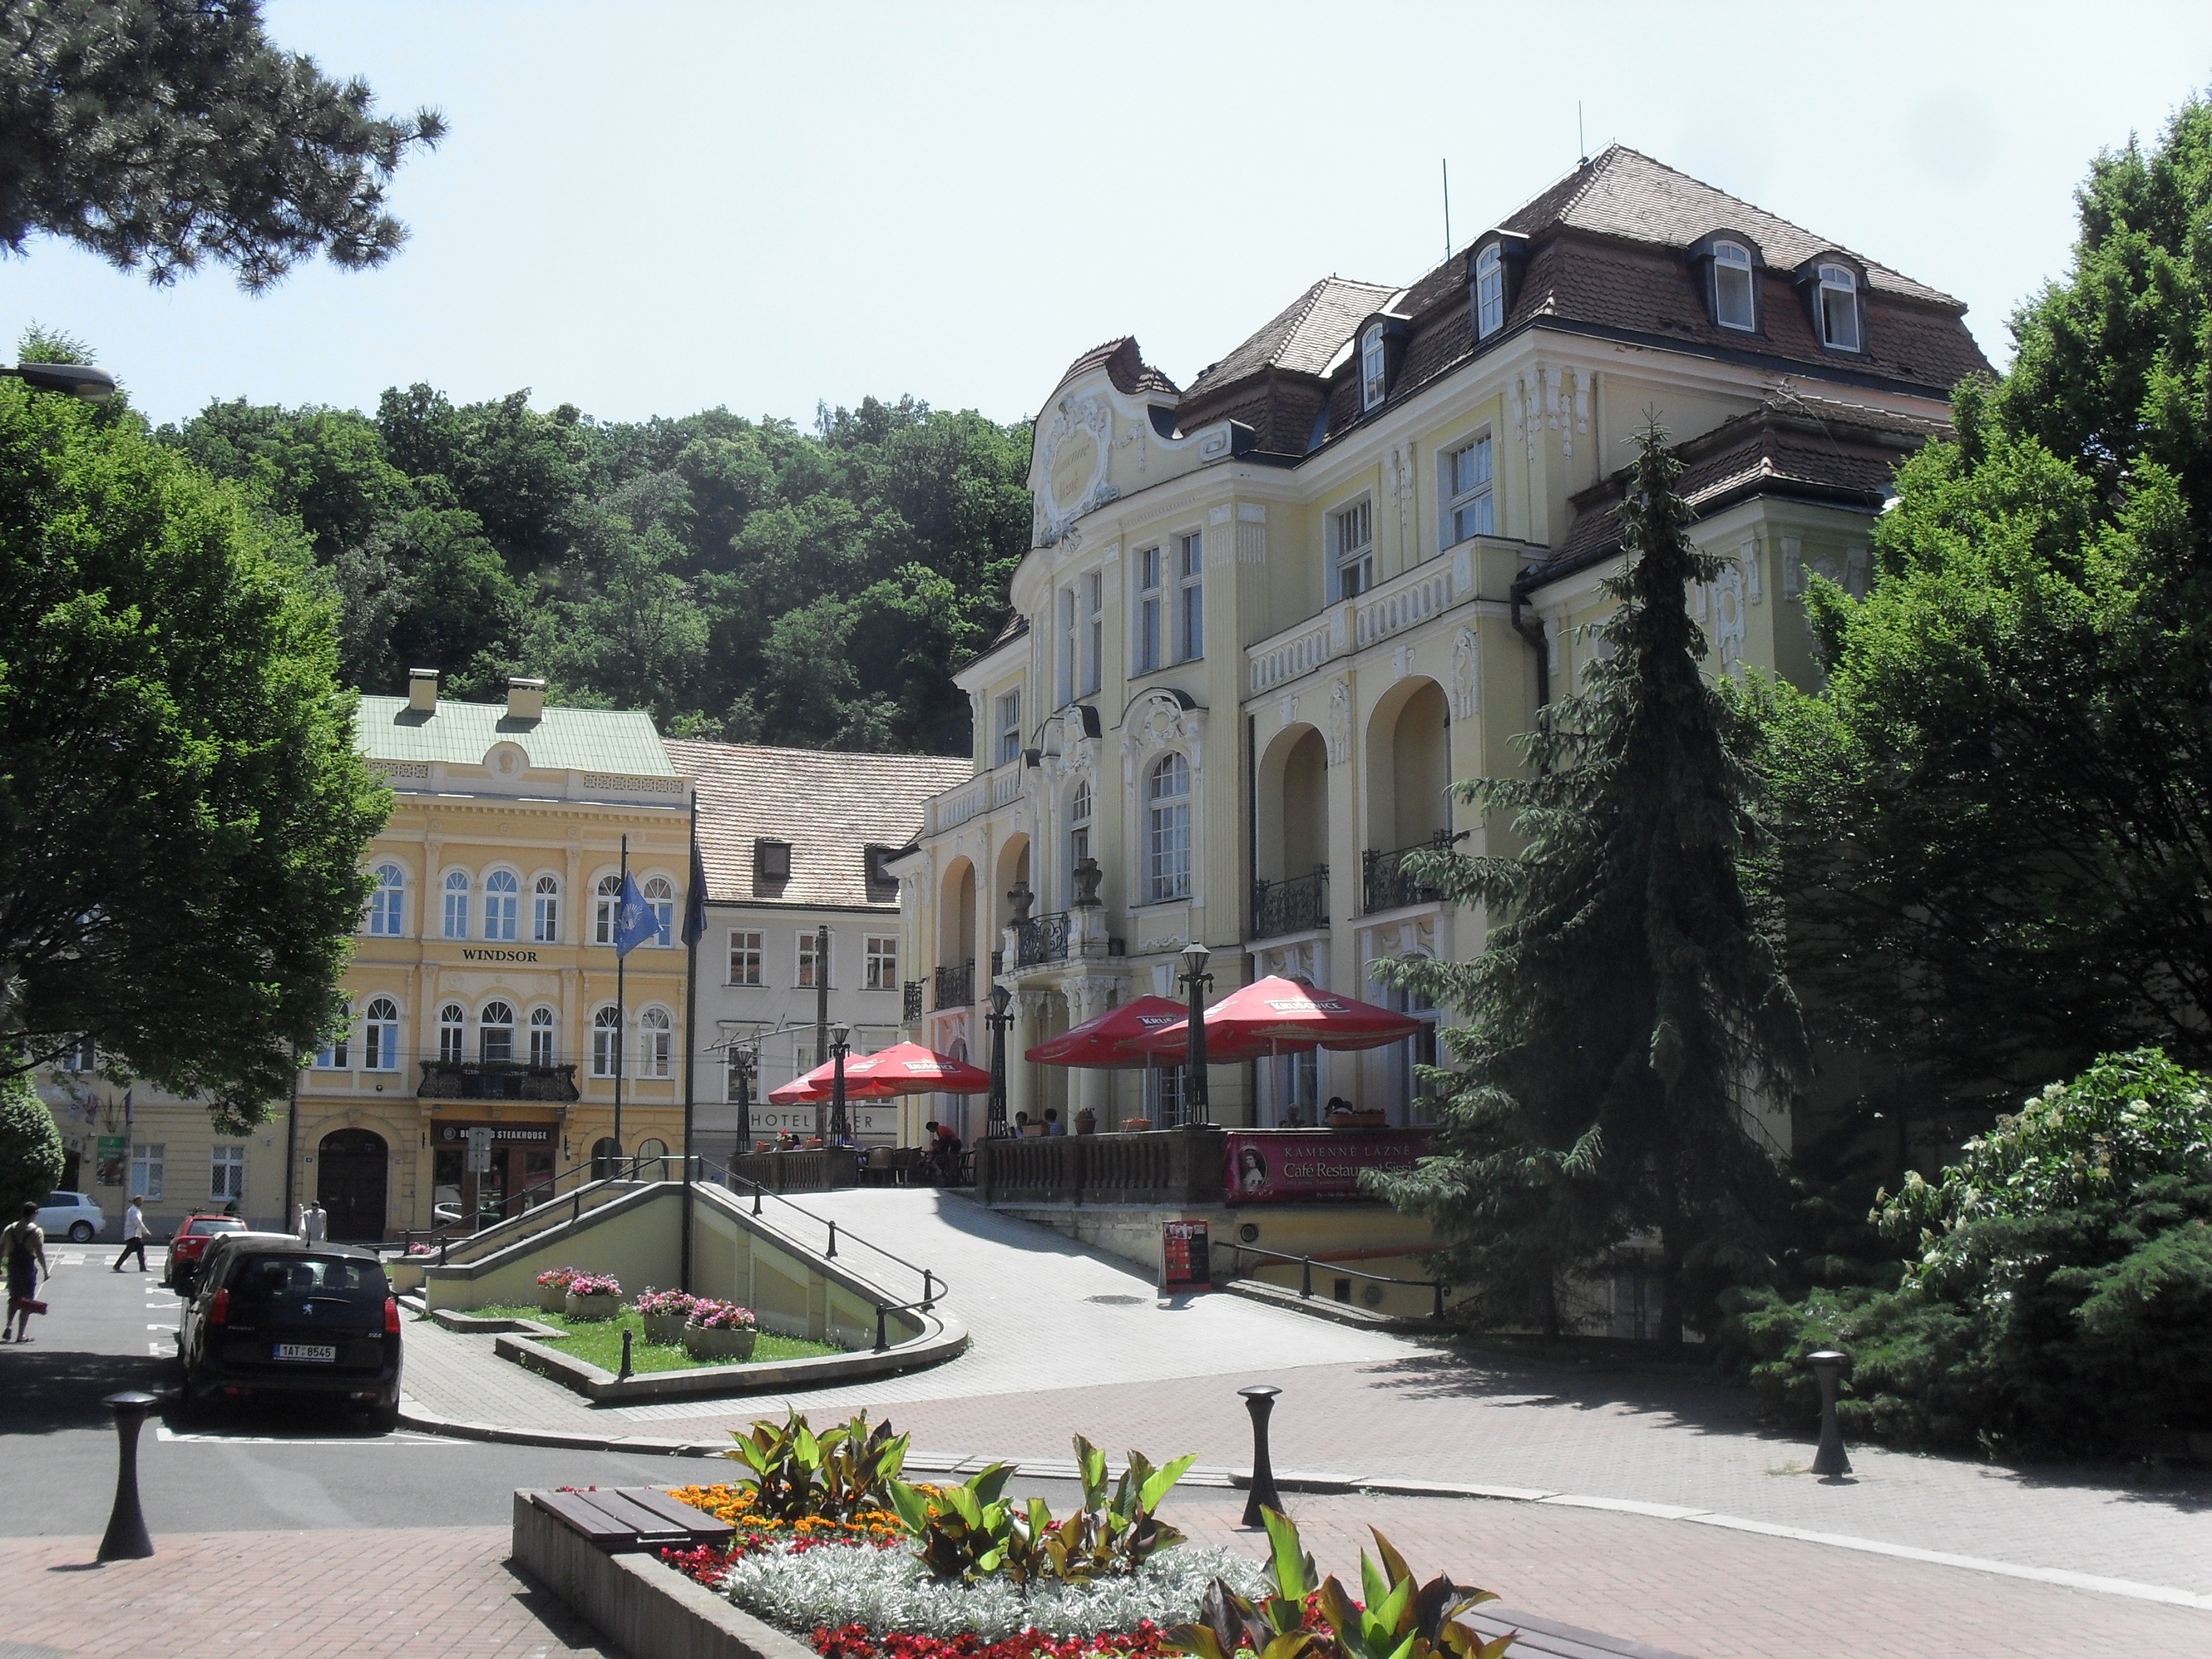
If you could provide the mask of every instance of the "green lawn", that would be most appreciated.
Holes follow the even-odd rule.
[[[639,1315],[626,1307],[617,1320],[570,1322],[566,1314],[544,1312],[532,1306],[496,1306],[468,1310],[475,1316],[524,1318],[556,1328],[566,1333],[558,1341],[561,1351],[613,1373],[620,1373],[623,1329],[633,1332],[632,1364],[635,1373],[662,1371],[733,1362],[693,1360],[680,1345],[657,1345],[647,1340]],[[834,1355],[843,1351],[831,1345],[761,1331],[750,1364]]]

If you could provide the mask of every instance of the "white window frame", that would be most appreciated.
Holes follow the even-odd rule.
[[[1068,898],[1072,903],[1074,895],[1073,869],[1091,855],[1091,826],[1095,805],[1093,793],[1088,778],[1079,778],[1069,798],[1067,842]]]
[[[1504,320],[1504,307],[1502,254],[1498,245],[1493,242],[1483,248],[1478,256],[1475,270],[1475,318],[1478,339],[1486,339],[1501,330]]]
[[[1381,406],[1387,393],[1387,356],[1382,324],[1375,323],[1363,331],[1359,350],[1363,410],[1370,413]]]
[[[438,1021],[439,1059],[441,1065],[453,1065],[465,1063],[467,1058],[465,1010],[459,1003],[449,1002],[441,1006]]]
[[[1439,533],[1441,548],[1448,549],[1474,536],[1497,533],[1495,447],[1491,434],[1486,431],[1471,434],[1464,441],[1439,452],[1438,484],[1440,501]],[[1480,453],[1481,459],[1480,477],[1463,488],[1460,486],[1461,457]],[[1474,527],[1462,529],[1462,514],[1474,514]]]
[[[478,1060],[486,1063],[512,1063],[515,1056],[515,1040],[519,1022],[514,1006],[502,999],[495,999],[485,1003],[477,1018]],[[495,1055],[490,1052],[490,1045],[496,1033],[504,1031],[505,1036],[503,1046],[505,1053]]]
[[[676,888],[667,877],[655,875],[648,877],[641,885],[641,892],[653,918],[656,932],[653,942],[659,948],[672,948],[674,944],[673,919]]]
[[[1205,610],[1205,546],[1203,532],[1194,532],[1176,537],[1176,598],[1175,619],[1178,663],[1201,659],[1204,654]]]
[[[246,1150],[245,1145],[217,1143],[210,1146],[210,1201],[213,1203],[242,1203],[245,1197]]]
[[[869,935],[864,937],[865,956],[865,988],[875,991],[898,990],[898,940],[895,935]]]
[[[530,1012],[528,1026],[528,1063],[533,1066],[548,1067],[555,1064],[557,1053],[555,1015],[550,1008],[541,1006]]]
[[[380,995],[373,997],[366,1006],[362,1022],[363,1069],[374,1072],[396,1072],[399,1067],[398,1036],[399,1018],[397,999]]]
[[[365,931],[373,937],[400,937],[404,928],[404,870],[399,866],[388,862],[377,866],[374,872],[378,883],[370,897]]]
[[[763,936],[760,930],[732,928],[728,932],[728,985],[741,987],[760,987],[763,983]]]
[[[512,942],[518,939],[520,888],[520,878],[512,871],[499,869],[488,872],[484,884],[483,924],[483,937],[489,941]]]
[[[1374,586],[1374,550],[1372,498],[1365,495],[1332,509],[1328,515],[1330,565],[1331,602],[1356,597]]]
[[[1166,550],[1164,544],[1140,550],[1133,562],[1133,578],[1136,586],[1133,630],[1133,672],[1139,675],[1155,672],[1164,665],[1163,629],[1166,603]]]
[[[1146,902],[1186,901],[1190,896],[1190,823],[1192,797],[1192,772],[1188,757],[1177,750],[1170,750],[1146,771],[1146,838],[1145,844]],[[1177,786],[1171,793],[1163,787],[1171,775]]]
[[[808,929],[798,933],[795,937],[794,972],[793,988],[812,990],[818,988],[815,975],[817,967],[826,969],[834,968],[834,934],[830,939],[824,962],[817,964],[815,958],[815,951],[817,937],[817,930]],[[834,988],[834,973],[823,981]]]
[[[592,1024],[591,1075],[595,1079],[612,1079],[619,1067],[622,1043],[619,1012],[611,1005],[594,1011]]]
[[[82,1073],[96,1072],[99,1064],[97,1042],[89,1036],[80,1036],[63,1054],[60,1068],[67,1072]]]
[[[639,1015],[641,1041],[638,1051],[636,1077],[647,1079],[669,1079],[672,1075],[672,1018],[666,1010],[655,1006],[647,1006]]]
[[[611,872],[599,877],[594,888],[594,943],[605,946],[613,943],[616,918],[620,907],[622,878],[619,872]]]
[[[441,884],[443,903],[441,918],[442,937],[447,939],[465,939],[469,938],[469,921],[472,882],[465,871],[452,871],[444,877]]]
[[[560,884],[558,877],[548,874],[538,877],[533,883],[532,933],[533,942],[550,945],[559,943]]]
[[[1723,239],[1712,244],[1713,307],[1716,326],[1738,331],[1753,332],[1756,331],[1756,289],[1753,263],[1748,248],[1741,243]],[[1731,319],[1726,297],[1729,283],[1739,276],[1742,311],[1741,321]]]
[[[1022,747],[1021,688],[1017,687],[996,696],[994,700],[994,765],[1010,764],[1020,758]]]
[[[1863,350],[1863,324],[1860,304],[1860,285],[1855,273],[1847,266],[1834,263],[1822,263],[1817,267],[1814,295],[1816,319],[1822,344],[1826,349],[1856,354]],[[1850,337],[1848,342],[1838,339],[1834,327],[1835,315],[1830,309],[1830,295],[1842,295],[1843,314],[1848,319]]]
[[[343,1072],[351,1070],[348,1031],[350,1025],[351,1009],[349,1006],[342,1012],[337,1031],[320,1045],[313,1061],[313,1069],[319,1071]]]
[[[1103,685],[1103,570],[1091,570],[1079,580],[1079,619],[1080,629],[1078,696],[1097,696]]]
[[[131,1150],[131,1194],[149,1200],[160,1200],[164,1195],[166,1155],[166,1142],[133,1146]]]

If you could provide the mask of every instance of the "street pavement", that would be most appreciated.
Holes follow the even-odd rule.
[[[1771,1437],[1746,1422],[1739,1397],[1686,1370],[1540,1369],[1331,1324],[1224,1295],[1160,1298],[1140,1274],[1052,1236],[934,1193],[869,1192],[810,1197],[807,1207],[952,1281],[948,1304],[975,1337],[970,1353],[934,1370],[793,1400],[820,1420],[864,1403],[915,1436],[918,1458],[941,1465],[1012,1455],[1030,1464],[1021,1487],[1063,1505],[1069,1434],[1163,1457],[1195,1449],[1213,1477],[1176,1493],[1169,1516],[1198,1540],[1260,1554],[1222,1474],[1249,1467],[1250,1435],[1237,1387],[1276,1383],[1275,1465],[1393,1489],[1286,1495],[1323,1567],[1350,1576],[1376,1524],[1423,1570],[1487,1586],[1515,1607],[1707,1659],[1832,1654],[2038,1656],[2212,1653],[2212,1487],[2200,1479],[2139,1480],[2107,1469],[2026,1470],[1856,1449],[1854,1480],[1822,1484],[1806,1473],[1810,1437]],[[0,1507],[0,1659],[66,1656],[541,1655],[608,1651],[504,1561],[510,1492],[517,1486],[675,1484],[728,1473],[696,1459],[372,1432],[341,1414],[258,1409],[191,1432],[151,1425],[140,1448],[145,1510],[160,1553],[152,1561],[89,1567],[112,1492],[116,1443],[99,1397],[120,1387],[171,1387],[175,1304],[152,1275],[107,1273],[108,1249],[64,1250],[33,1345],[0,1348],[0,1418],[13,1502]],[[492,1355],[490,1343],[410,1320],[405,1335],[410,1412],[611,1438],[709,1441],[785,1402],[766,1397],[678,1407],[599,1408]],[[1413,1495],[1422,1480],[1518,1493],[1493,1498]],[[841,1260],[866,1272],[866,1251],[841,1242]]]

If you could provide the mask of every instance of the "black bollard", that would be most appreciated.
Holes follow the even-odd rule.
[[[126,1391],[106,1397],[102,1402],[114,1413],[119,1440],[117,1486],[109,1522],[96,1555],[97,1561],[150,1558],[155,1553],[143,1516],[137,1484],[137,1455],[140,1431],[149,1411],[158,1402],[154,1395],[139,1391]]]
[[[622,1331],[622,1352],[618,1380],[628,1380],[634,1375],[632,1352],[634,1333],[625,1327]]]
[[[1271,1385],[1255,1385],[1239,1389],[1252,1419],[1254,1438],[1253,1469],[1248,1498],[1241,1524],[1249,1529],[1263,1528],[1262,1508],[1282,1512],[1284,1506],[1273,1474],[1268,1441],[1268,1424],[1274,1400],[1281,1390]]]
[[[1812,1367],[1819,1382],[1822,1403],[1820,1438],[1811,1472],[1825,1479],[1837,1479],[1851,1473],[1851,1467],[1845,1449],[1837,1410],[1837,1392],[1840,1369],[1848,1356],[1839,1351],[1826,1350],[1808,1355],[1807,1363]]]
[[[836,1238],[836,1223],[832,1220],[828,1223],[829,1231],[829,1239],[826,1255],[827,1258],[834,1258],[837,1256]]]
[[[887,1352],[889,1348],[887,1335],[887,1310],[879,1304],[875,1310],[876,1330],[874,1352],[880,1353]]]

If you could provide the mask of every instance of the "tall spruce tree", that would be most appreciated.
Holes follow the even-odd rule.
[[[1656,423],[1643,433],[1622,514],[1625,567],[1604,586],[1619,607],[1597,632],[1602,646],[1581,691],[1542,708],[1523,744],[1526,775],[1461,781],[1455,793],[1488,815],[1510,815],[1524,849],[1510,858],[1428,854],[1428,874],[1450,899],[1486,905],[1492,923],[1485,952],[1472,962],[1389,963],[1389,977],[1468,1016],[1446,1038],[1465,1069],[1431,1077],[1449,1085],[1432,1154],[1413,1172],[1378,1183],[1395,1205],[1430,1218],[1446,1240],[1441,1268],[1474,1290],[1482,1318],[1559,1329],[1562,1279],[1634,1235],[1656,1238],[1662,1340],[1679,1341],[1688,1310],[1736,1270],[1771,1169],[1743,1121],[1747,1091],[1788,1099],[1808,1063],[1803,1025],[1763,908],[1747,890],[1743,865],[1759,843],[1739,713],[1699,670],[1707,643],[1687,611],[1688,585],[1716,579],[1721,562],[1689,541],[1690,511],[1674,489],[1680,465]]]

